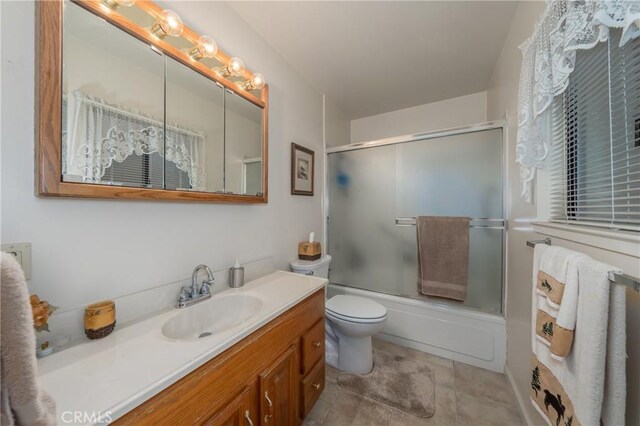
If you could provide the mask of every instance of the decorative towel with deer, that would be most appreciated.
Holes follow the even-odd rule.
[[[530,396],[534,406],[551,426],[591,426],[624,424],[626,388],[625,361],[626,350],[625,321],[625,288],[610,283],[607,273],[615,268],[596,261],[586,255],[559,247],[552,247],[537,244],[534,253],[532,308],[532,371]]]

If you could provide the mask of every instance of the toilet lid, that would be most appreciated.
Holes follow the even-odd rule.
[[[386,308],[381,304],[369,299],[363,297],[346,295],[336,295],[327,301],[326,306],[326,310],[337,315],[350,318],[369,319],[375,319],[385,317],[387,313]]]

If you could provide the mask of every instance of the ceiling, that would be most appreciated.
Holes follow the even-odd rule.
[[[258,33],[315,87],[338,103],[351,119],[372,115],[486,90],[494,67],[511,24],[518,2],[500,1],[431,1],[409,2],[400,1],[372,2],[294,1],[290,2],[268,1],[229,2],[230,4]]]

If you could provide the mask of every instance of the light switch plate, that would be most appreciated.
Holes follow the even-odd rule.
[[[1,251],[8,253],[14,256],[19,263],[20,263],[26,279],[29,280],[31,279],[31,243],[13,243],[9,244],[1,244]]]

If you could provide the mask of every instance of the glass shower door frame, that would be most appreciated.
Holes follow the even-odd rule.
[[[328,168],[328,155],[335,153],[356,150],[421,141],[432,139],[496,129],[502,129],[501,160],[501,167],[502,215],[503,222],[502,237],[502,253],[500,273],[501,277],[501,316],[505,315],[506,305],[506,264],[507,226],[507,205],[508,186],[506,173],[507,167],[507,120],[498,120],[465,126],[434,131],[400,136],[328,148],[325,147],[325,153],[323,157],[324,165],[323,169],[325,186],[323,201],[323,212],[325,219],[325,224],[323,232],[325,247],[329,248],[329,237],[328,233],[329,223],[329,190],[330,186]]]

